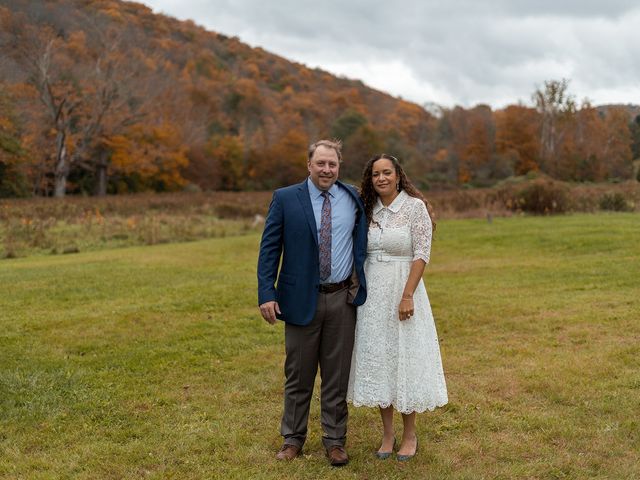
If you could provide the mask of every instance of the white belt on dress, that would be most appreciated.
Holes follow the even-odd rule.
[[[389,255],[378,253],[372,253],[367,255],[367,260],[374,260],[380,262],[412,262],[414,257],[410,256],[397,256]]]

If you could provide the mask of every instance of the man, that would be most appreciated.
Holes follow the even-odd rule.
[[[321,419],[324,446],[331,465],[340,466],[349,463],[345,447],[348,412],[346,398],[355,330],[356,306],[365,303],[366,293],[363,264],[365,259],[368,226],[362,203],[355,188],[337,181],[341,159],[341,142],[322,140],[311,145],[308,154],[309,177],[301,183],[276,190],[269,208],[261,243],[258,264],[258,301],[262,317],[272,325],[278,319],[285,321],[285,375],[284,410],[281,425],[284,444],[276,456],[278,460],[291,460],[299,455],[306,439],[309,410],[318,363],[321,371]]]

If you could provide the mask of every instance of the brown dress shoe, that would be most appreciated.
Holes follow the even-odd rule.
[[[343,446],[335,445],[330,447],[326,450],[326,454],[328,458],[331,465],[336,467],[343,466],[347,464],[349,460],[346,451]]]
[[[276,455],[276,460],[292,460],[298,456],[299,456],[301,452],[301,448],[297,446],[290,444],[285,443]]]

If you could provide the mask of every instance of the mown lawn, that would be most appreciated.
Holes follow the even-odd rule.
[[[545,217],[523,217],[440,221],[425,279],[438,327],[450,398],[448,407],[418,416],[420,452],[412,462],[378,461],[372,456],[379,443],[378,413],[372,409],[351,409],[348,449],[352,460],[345,469],[331,469],[325,459],[320,440],[318,395],[314,398],[305,456],[287,464],[275,462],[282,402],[283,327],[269,327],[259,316],[256,305],[255,267],[259,235],[52,256],[0,260],[0,478],[58,479],[195,478],[449,478],[453,479],[586,478],[640,478],[640,216],[633,213]]]

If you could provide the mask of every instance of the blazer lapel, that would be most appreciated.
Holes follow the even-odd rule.
[[[311,203],[307,181],[305,180],[300,186],[297,193],[299,201],[300,201],[307,221],[312,233],[313,238],[317,248],[318,244],[318,237],[315,217],[314,215],[313,208]]]

